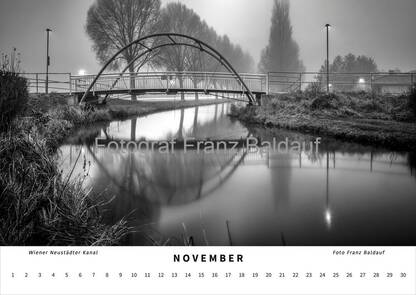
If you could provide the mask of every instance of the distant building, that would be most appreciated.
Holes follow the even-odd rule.
[[[416,74],[414,73],[394,73],[390,72],[392,73],[387,73],[373,74],[372,79],[373,77],[372,84],[372,90],[378,93],[386,93],[397,94],[407,92],[412,86],[415,82]]]
[[[416,73],[406,73],[390,72],[388,73],[354,74],[332,74],[330,79],[331,83],[331,87],[333,91],[343,92],[370,91],[383,94],[387,93],[394,94],[400,94],[408,91],[416,82]]]

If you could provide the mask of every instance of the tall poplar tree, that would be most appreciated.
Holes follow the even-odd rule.
[[[290,5],[288,0],[274,0],[274,4],[271,22],[271,27],[269,39],[269,44],[262,50],[261,57],[258,67],[260,72],[266,73],[268,72],[291,71],[304,71],[305,69],[303,63],[299,57],[299,46],[293,38],[292,35],[293,31],[290,19]]]

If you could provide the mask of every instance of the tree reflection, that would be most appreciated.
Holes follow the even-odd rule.
[[[131,141],[135,141],[136,139],[136,133],[137,119],[135,118],[131,120]]]
[[[198,117],[199,107],[196,107],[195,110],[194,115],[193,126],[192,131],[193,129],[193,137],[196,137],[197,133],[198,121]]]
[[[181,111],[180,120],[178,131],[177,134],[177,139],[183,139],[183,134],[184,118],[185,111],[182,107]]]

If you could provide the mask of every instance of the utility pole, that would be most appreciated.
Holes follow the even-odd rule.
[[[329,74],[329,30],[331,26],[330,24],[326,24],[325,27],[326,27],[327,35],[327,56],[326,60],[327,78],[327,93],[331,92],[330,91]]]
[[[47,44],[46,65],[46,72],[45,89],[45,93],[48,94],[49,70],[50,63],[49,48],[49,35],[52,30],[48,28],[46,29],[47,35]]]

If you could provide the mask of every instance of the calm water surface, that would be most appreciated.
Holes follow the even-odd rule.
[[[415,154],[399,153],[331,140],[324,139],[318,153],[280,153],[273,151],[258,153],[248,153],[243,150],[206,153],[196,151],[164,153],[145,151],[111,150],[94,146],[94,138],[108,138],[120,140],[163,140],[172,138],[225,139],[239,139],[252,135],[268,141],[274,137],[281,140],[313,141],[312,137],[282,130],[267,130],[260,128],[247,128],[227,116],[229,105],[224,104],[164,112],[134,119],[81,130],[60,148],[60,165],[66,174],[74,168],[73,177],[84,177],[84,185],[107,202],[103,210],[106,222],[115,222],[126,216],[137,231],[123,242],[127,245],[141,245],[158,244],[183,245],[191,240],[198,245],[416,245],[416,178],[414,174]]]

